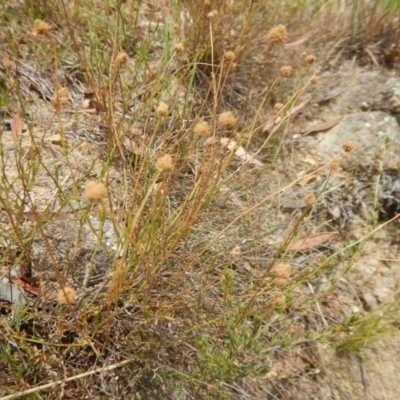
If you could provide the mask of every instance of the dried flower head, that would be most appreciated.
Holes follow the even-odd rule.
[[[275,297],[272,304],[273,304],[274,307],[282,307],[286,305],[286,296],[284,295],[279,295]]]
[[[305,57],[305,61],[310,64],[312,64],[316,62],[316,56],[312,54],[310,54]]]
[[[220,124],[222,128],[226,128],[231,129],[236,125],[236,119],[232,112],[228,111],[227,112],[221,113],[218,118],[219,124]]]
[[[59,290],[57,295],[57,299],[60,304],[64,304],[69,305],[74,304],[76,301],[76,292],[72,287],[64,286],[63,288]]]
[[[278,277],[273,279],[273,285],[279,288],[281,288],[285,286],[286,286],[286,285],[288,281],[288,279],[282,278],[278,278]]]
[[[194,132],[197,136],[205,138],[210,136],[211,130],[208,122],[203,120],[202,120],[195,125],[193,130]]]
[[[174,51],[177,53],[182,53],[184,51],[184,47],[182,43],[178,43],[174,45]]]
[[[236,69],[237,65],[238,64],[234,62],[230,64],[229,65],[229,69],[228,71],[229,73]]]
[[[312,194],[307,194],[304,198],[304,203],[308,206],[312,206],[316,203],[316,199],[314,195]]]
[[[224,55],[225,59],[229,61],[234,61],[236,58],[236,54],[232,51],[226,51]]]
[[[232,249],[231,254],[232,258],[236,259],[236,258],[240,257],[241,253],[241,249],[240,246],[236,245],[238,246],[236,246]]]
[[[355,149],[355,145],[353,141],[345,141],[344,143],[343,141],[342,147],[345,152],[346,153],[350,153]]]
[[[274,265],[272,269],[271,268],[271,273],[275,278],[288,279],[289,279],[291,271],[291,265],[287,263],[279,263],[275,265]]]
[[[208,138],[207,138],[206,142],[206,146],[210,147],[214,146],[218,144],[218,140],[214,137],[210,137]]]
[[[158,106],[156,110],[157,115],[162,116],[167,116],[169,111],[169,106],[165,103],[162,101],[161,101]]]
[[[207,14],[207,18],[210,20],[214,19],[217,15],[218,17],[218,11],[216,10],[214,10],[212,11]]]
[[[290,66],[282,66],[279,70],[279,72],[281,76],[286,78],[291,76],[292,74],[292,67]]]
[[[280,103],[276,103],[274,106],[274,107],[272,111],[273,115],[275,115],[279,114],[282,109],[284,108],[284,104]]]
[[[281,24],[271,29],[268,33],[268,37],[271,43],[276,44],[286,43],[287,39],[287,31],[285,26]]]
[[[173,170],[174,166],[172,158],[169,154],[165,154],[157,159],[155,163],[156,168],[162,173],[165,174],[169,173]]]
[[[116,60],[118,64],[123,65],[127,64],[129,60],[129,56],[124,52],[122,52],[117,55]]]
[[[339,169],[340,163],[338,159],[336,158],[334,158],[334,160],[333,158],[329,164],[330,167],[332,171],[337,171]]]
[[[67,89],[66,88],[62,88],[58,90],[55,97],[54,96],[53,103],[57,106],[62,106],[67,104],[69,100],[69,93]]]
[[[312,84],[317,84],[319,82],[320,78],[319,76],[313,76],[310,81]]]
[[[90,181],[86,184],[83,195],[86,200],[87,201],[91,203],[101,203],[103,199],[107,196],[107,189],[105,185],[103,183],[99,182]]]
[[[69,94],[68,89],[64,88],[62,88],[58,90],[57,95],[60,97],[69,97]]]
[[[33,34],[36,38],[37,37],[41,35],[48,35],[52,28],[51,29],[51,25],[44,21],[39,19],[37,19],[34,21],[33,30]]]

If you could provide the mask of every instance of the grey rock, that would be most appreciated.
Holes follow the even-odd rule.
[[[335,104],[332,105],[332,112],[340,114],[348,114],[353,112],[366,111],[383,111],[389,113],[399,113],[400,85],[400,79],[396,77],[388,77],[377,71],[370,71],[361,73],[346,78],[346,82],[341,86],[345,89],[335,99]]]
[[[354,141],[356,148],[349,158],[342,161],[341,165],[345,168],[349,168],[357,166],[368,166],[372,165],[379,160],[382,155],[385,148],[387,149],[383,160],[383,167],[395,169],[400,163],[400,128],[395,118],[381,111],[363,113],[363,112],[348,115],[337,125],[327,132],[318,134],[315,139],[315,149],[321,163],[326,163],[342,151],[342,145],[344,141]]]
[[[377,308],[378,306],[378,302],[374,295],[370,292],[363,292],[361,295],[361,299],[363,303],[365,311],[371,311]]]
[[[12,283],[6,282],[0,282],[0,303],[8,303],[14,307],[22,307],[26,302],[25,298],[20,287]]]

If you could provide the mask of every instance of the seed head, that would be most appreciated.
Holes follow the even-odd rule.
[[[344,143],[343,141],[342,147],[345,152],[346,153],[350,153],[355,149],[355,145],[354,142],[350,141],[345,141]]]
[[[336,158],[332,159],[332,160],[329,165],[332,171],[337,171],[339,169],[340,163],[338,159]]]
[[[193,130],[196,135],[204,138],[209,137],[211,132],[209,124],[207,121],[202,120],[195,125]]]
[[[310,54],[306,56],[305,59],[307,63],[312,64],[316,62],[316,56],[312,54]]]
[[[168,115],[169,107],[167,104],[162,101],[161,101],[158,106],[156,110],[157,115],[161,116],[165,116]]]
[[[69,305],[74,304],[76,301],[76,292],[72,287],[64,286],[63,288],[59,290],[57,295],[57,299],[60,304],[64,304]]]
[[[129,60],[129,56],[124,52],[122,52],[117,55],[116,60],[118,64],[123,65],[127,64]]]
[[[214,19],[217,15],[218,17],[218,11],[216,10],[214,10],[212,11],[207,14],[207,18],[210,20]]]
[[[273,282],[274,286],[281,288],[285,286],[286,286],[286,285],[288,281],[288,279],[282,278],[277,278],[279,277],[275,278],[274,277]]]
[[[99,182],[90,181],[86,184],[83,195],[86,200],[90,203],[101,203],[103,199],[107,196],[107,189],[105,185],[103,183]]]
[[[62,106],[67,104],[69,100],[69,93],[67,89],[66,88],[62,88],[58,90],[56,95],[53,100],[53,103],[57,106]]]
[[[275,278],[288,279],[289,279],[291,271],[291,265],[287,263],[281,263],[277,264],[272,268],[271,273]]]
[[[177,53],[182,53],[184,51],[184,47],[182,43],[178,43],[174,45],[174,51]]]
[[[238,246],[236,246],[232,249],[231,254],[232,258],[236,259],[236,258],[240,257],[241,253],[241,249],[240,246],[236,245]]]
[[[226,51],[224,55],[226,60],[229,61],[234,61],[236,58],[236,54],[232,51]]]
[[[292,67],[290,66],[282,66],[279,70],[279,72],[281,76],[286,78],[291,76],[292,74]]]
[[[319,82],[320,78],[319,76],[313,76],[310,81],[311,81],[312,84],[317,84]]]
[[[231,129],[236,125],[236,119],[232,112],[228,111],[227,112],[221,113],[218,118],[219,124],[220,124],[222,128],[226,128]]]
[[[316,199],[314,195],[312,194],[307,194],[304,198],[304,203],[308,206],[312,206],[316,203]]]
[[[207,138],[206,142],[206,146],[210,147],[214,146],[218,144],[218,140],[214,137],[210,137],[208,138]]]
[[[275,297],[273,301],[273,306],[276,307],[282,307],[286,305],[286,296],[284,295],[279,295]]]
[[[41,35],[48,35],[52,28],[51,25],[46,22],[39,19],[37,19],[34,21],[33,30],[33,34],[36,38],[37,37]]]
[[[285,26],[281,24],[271,29],[268,33],[268,37],[271,43],[276,44],[281,44],[286,43],[287,39],[287,31]]]
[[[273,115],[275,115],[279,114],[280,111],[284,108],[284,104],[280,103],[276,103],[274,106],[273,110],[272,111]]]
[[[169,173],[173,170],[174,166],[172,158],[169,154],[165,154],[157,159],[155,163],[156,168],[162,173],[164,174],[168,174]]]

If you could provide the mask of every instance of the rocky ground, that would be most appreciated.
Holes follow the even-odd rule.
[[[357,148],[351,158],[342,164],[342,168],[332,181],[332,187],[322,199],[321,220],[330,220],[337,232],[336,244],[340,245],[347,235],[357,240],[369,232],[368,211],[373,205],[374,198],[370,193],[379,175],[378,201],[382,204],[380,219],[382,223],[398,213],[400,204],[400,177],[398,169],[400,150],[400,80],[396,72],[342,67],[341,71],[323,76],[321,80],[321,97],[335,95],[331,99],[314,104],[300,126],[289,134],[288,140],[294,142],[292,153],[293,161],[301,172],[310,170],[321,163],[327,162],[339,151],[344,140],[353,140]],[[377,232],[365,245],[350,270],[344,277],[341,270],[329,278],[323,277],[315,288],[316,292],[327,290],[334,280],[338,282],[337,287],[322,301],[333,313],[324,315],[328,318],[338,312],[349,316],[362,310],[370,312],[383,304],[393,302],[399,290],[400,280],[399,264],[400,250],[398,237],[400,225],[397,221]],[[329,346],[320,345],[320,351],[328,356],[324,369],[330,382],[329,389],[322,385],[318,398],[359,399],[392,399],[397,397],[397,372],[400,366],[398,356],[400,341],[395,337],[377,343],[358,356],[339,358],[329,356]],[[301,189],[300,199],[308,186],[313,185],[312,181],[306,183]],[[309,397],[299,390],[297,399]],[[319,127],[324,127],[335,124],[331,129],[319,131]]]

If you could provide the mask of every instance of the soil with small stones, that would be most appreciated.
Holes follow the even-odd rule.
[[[360,239],[371,230],[368,212],[376,202],[380,204],[379,225],[400,213],[400,173],[398,169],[400,149],[400,75],[395,71],[348,68],[345,63],[340,72],[322,74],[320,90],[328,96],[331,91],[335,91],[334,96],[328,100],[317,103],[293,125],[287,140],[291,147],[290,155],[294,171],[298,171],[300,176],[329,161],[336,153],[340,152],[342,143],[347,140],[354,141],[355,149],[348,159],[342,160],[340,169],[333,175],[329,189],[320,199],[316,219],[321,223],[327,223],[336,230],[337,245],[342,245],[345,237]],[[329,320],[360,312],[371,312],[378,307],[393,301],[400,288],[400,260],[399,221],[395,220],[391,224],[376,232],[359,253],[350,271],[344,276],[341,271],[320,279],[314,287],[316,293],[323,292],[337,282],[335,289],[322,299],[323,309],[320,318]],[[330,346],[319,344],[316,352],[321,357],[320,378],[299,380],[289,391],[283,387],[280,394],[287,390],[283,398],[306,399],[311,397],[321,399],[361,399],[386,400],[398,398],[398,380],[400,340],[392,337],[374,344],[363,350],[360,356],[354,355],[339,357],[332,354]],[[304,183],[296,195],[300,199],[306,192],[315,192],[323,181],[317,177]],[[266,392],[258,393],[258,398],[270,398]],[[331,129],[318,130],[331,124]],[[371,195],[376,190],[376,196]]]

